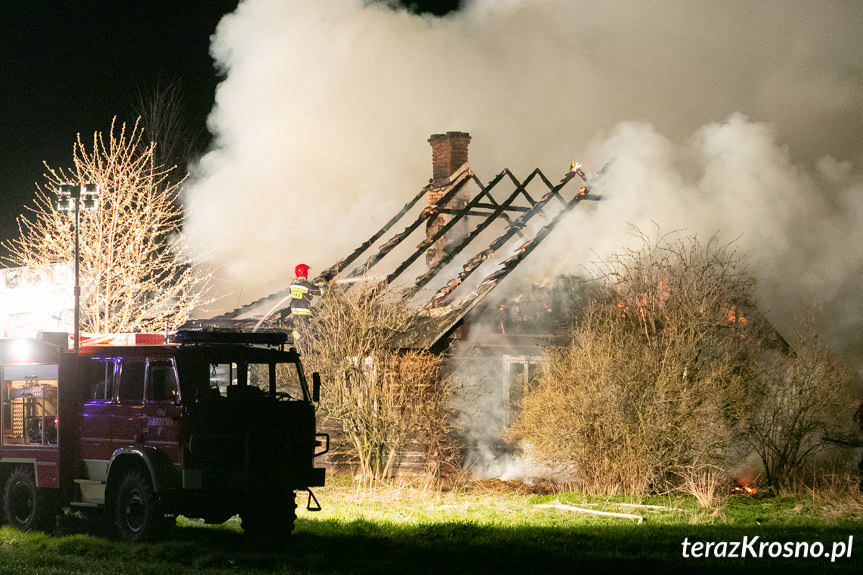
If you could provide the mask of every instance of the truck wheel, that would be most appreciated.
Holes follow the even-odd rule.
[[[32,468],[28,467],[16,467],[9,476],[5,486],[3,500],[6,523],[20,531],[43,530],[49,527],[56,516],[57,507],[54,503],[54,498],[52,494],[44,490],[37,488]]]
[[[167,524],[164,517],[158,512],[157,499],[148,475],[140,470],[129,470],[121,477],[114,506],[115,523],[121,538],[131,541],[140,541],[154,538],[163,531]]]
[[[293,529],[296,517],[296,505],[294,491],[282,495],[276,495],[249,503],[245,511],[241,513],[242,525],[245,536],[252,541],[276,542],[287,539],[290,535]]]

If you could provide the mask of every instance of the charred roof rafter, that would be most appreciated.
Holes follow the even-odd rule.
[[[574,165],[557,186],[552,186],[538,168],[534,173],[539,174],[551,189],[518,218],[508,226],[504,233],[493,240],[487,249],[480,252],[465,263],[462,270],[456,277],[451,279],[440,289],[434,295],[425,307],[430,308],[436,307],[443,303],[447,296],[460,286],[485,260],[490,258],[517,233],[521,238],[521,231],[535,215],[542,215],[546,205],[555,197],[563,204],[561,209],[552,220],[547,222],[533,237],[520,247],[516,254],[502,262],[503,267],[483,279],[479,286],[477,300],[481,294],[491,289],[512,271],[551,231],[562,218],[576,205],[585,199],[596,200],[596,196],[589,196],[587,187],[583,187],[567,202],[559,191],[577,174],[586,184],[587,179],[581,168]],[[409,293],[409,297],[413,295],[434,276],[426,278],[426,274],[420,278]]]
[[[537,175],[541,175],[541,171],[537,167],[523,182],[519,182],[507,168],[503,171],[485,187],[477,197],[485,195],[493,200],[490,191],[505,175],[509,175],[510,179],[516,184],[516,188],[500,205],[495,201],[495,208],[490,212],[476,215],[486,215],[486,219],[476,226],[460,243],[449,250],[438,264],[434,266],[416,280],[414,285],[406,292],[405,297],[409,299],[430,281],[488,227],[501,215],[506,216],[505,211],[510,210],[527,211],[532,208],[525,207],[511,206],[521,193],[530,198],[526,193],[525,188]],[[507,222],[511,225],[512,221],[506,218]],[[468,212],[466,215],[475,215]]]
[[[367,250],[373,243],[379,239],[400,220],[422,198],[426,195],[431,186],[428,185],[423,188],[392,218],[379,230],[363,243],[348,256],[327,269],[323,272],[315,279],[315,283],[320,283],[327,282],[334,278],[338,273],[345,269]]]
[[[417,218],[401,232],[383,244],[377,253],[371,257],[362,265],[357,267],[349,273],[346,279],[360,278],[382,260],[425,221],[435,216],[437,212],[436,206],[445,204],[456,196],[459,190],[470,180],[466,177],[460,177],[451,188],[435,205],[425,208]],[[413,255],[419,257],[430,244],[423,246],[429,240],[423,240]]]
[[[521,230],[529,219],[541,212],[540,208],[556,196],[566,210],[569,204],[560,197],[559,191],[577,172],[570,172],[555,187],[537,167],[522,183],[506,168],[487,184],[462,208],[437,208],[448,202],[469,179],[480,182],[472,172],[468,172],[466,178],[459,179],[448,192],[433,205],[423,211],[415,221],[385,243],[374,256],[368,259],[364,265],[353,270],[346,279],[358,278],[365,274],[410,235],[423,221],[440,213],[453,216],[447,223],[420,243],[413,252],[386,277],[387,283],[392,283],[435,243],[439,240],[463,218],[470,215],[486,218],[461,242],[445,254],[443,261],[421,276],[407,292],[405,297],[410,297],[425,285],[448,263],[461,252],[483,231],[499,217],[503,217],[508,224],[509,233],[505,234],[506,240],[516,234],[522,237]],[[490,192],[506,175],[517,187],[504,201],[499,203]],[[550,190],[540,201],[532,199],[526,188],[537,175]],[[521,195],[531,206],[516,206],[511,204]],[[520,212],[520,216],[515,221],[509,218],[507,212]],[[488,199],[490,205],[481,204],[481,199]],[[490,211],[476,211],[480,207]],[[493,245],[494,250],[500,247]]]
[[[426,252],[427,248],[445,236],[448,231],[457,224],[460,220],[468,215],[487,215],[483,213],[477,213],[473,210],[484,196],[493,199],[489,192],[503,177],[509,170],[505,170],[497,176],[468,202],[463,209],[437,209],[436,205],[445,204],[446,196],[437,202],[435,206],[435,212],[449,214],[453,216],[449,221],[430,237],[428,237],[418,245],[416,250],[393,271],[386,278],[387,282],[391,283],[396,279],[415,261]],[[499,214],[508,207],[511,202],[517,195],[519,190],[524,191],[521,185],[518,190],[514,193],[502,204],[498,206],[493,214]],[[488,218],[489,223],[497,216],[493,215]],[[475,237],[472,233],[468,235],[469,239]]]

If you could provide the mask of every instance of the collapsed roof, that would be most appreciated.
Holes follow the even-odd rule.
[[[463,155],[446,149],[445,160],[466,160],[455,169],[439,168],[439,150],[435,149],[435,177],[407,202],[401,210],[347,256],[323,271],[312,283],[350,286],[366,279],[394,286],[402,299],[417,310],[420,320],[415,330],[406,335],[401,347],[433,349],[441,346],[466,315],[479,303],[533,251],[574,207],[583,201],[599,199],[591,190],[592,183],[578,164],[573,163],[556,185],[538,168],[521,181],[506,168],[484,185],[468,166],[466,149],[470,136],[457,131],[430,138],[433,147],[460,140],[464,147]],[[248,320],[286,314],[291,291],[287,288],[231,311],[213,320]],[[423,239],[412,247],[408,241],[426,223]],[[479,189],[471,197],[468,192],[469,185]],[[428,205],[422,206],[419,200],[428,196]],[[415,263],[425,255],[425,266]]]

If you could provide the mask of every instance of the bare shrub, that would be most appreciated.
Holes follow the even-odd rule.
[[[653,239],[639,232],[643,247],[613,256],[598,265],[597,288],[585,311],[576,319],[571,332],[571,345],[546,352],[546,368],[533,390],[527,394],[515,432],[528,446],[534,456],[550,464],[573,472],[586,490],[601,493],[620,490],[631,495],[675,489],[696,463],[723,469],[739,438],[748,378],[749,336],[757,333],[757,322],[742,315],[752,300],[753,282],[731,247],[719,244],[714,237],[704,244],[693,237],[682,240],[660,235]]]
[[[751,305],[754,285],[739,257],[728,245],[658,235],[654,240],[640,233],[642,248],[614,255],[599,264],[595,292],[584,312],[574,321],[570,345],[546,352],[546,368],[534,389],[526,397],[516,431],[538,458],[573,472],[587,490],[604,493],[620,490],[631,493],[683,489],[708,503],[714,496],[709,488],[723,475],[731,477],[753,450],[764,466],[762,478],[772,488],[794,489],[817,480],[828,466],[815,462],[830,449],[839,461],[861,442],[853,426],[849,376],[816,336],[811,319],[803,323],[791,350]]]
[[[814,479],[811,485],[806,486],[803,492],[824,509],[828,517],[841,517],[856,516],[859,520],[863,520],[863,493],[860,489],[859,478],[858,474],[846,471],[838,473],[826,473]]]
[[[859,437],[853,425],[853,407],[850,390],[851,380],[841,364],[832,357],[829,348],[822,344],[812,325],[812,318],[808,317],[802,321],[798,329],[793,354],[766,353],[759,356],[757,364],[757,385],[749,399],[750,415],[747,428],[747,439],[763,464],[766,483],[772,488],[790,488],[814,477],[806,478],[808,464],[828,449],[859,444]]]
[[[685,493],[694,497],[701,506],[710,509],[719,509],[727,498],[728,492],[727,471],[714,465],[701,465],[696,462],[690,466],[679,470],[678,475],[681,481],[680,490]]]
[[[371,288],[358,287],[349,291],[334,289],[326,291],[317,307],[308,336],[300,340],[308,365],[322,374],[328,384],[322,397],[321,410],[326,417],[337,422],[350,448],[349,453],[357,462],[359,483],[368,486],[377,480],[392,476],[402,455],[409,449],[424,453],[425,473],[429,483],[437,480],[449,455],[446,440],[449,430],[451,389],[441,373],[441,357],[422,351],[397,349],[399,339],[414,326],[416,316],[386,292]]]

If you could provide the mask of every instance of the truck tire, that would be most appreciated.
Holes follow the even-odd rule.
[[[116,497],[113,508],[115,522],[118,534],[121,538],[130,541],[137,541],[150,540],[159,536],[169,524],[159,510],[157,498],[148,474],[138,469],[130,469],[123,474],[119,481]]]
[[[56,499],[52,491],[39,489],[36,485],[33,469],[28,466],[19,466],[12,471],[8,478],[3,491],[4,514],[7,524],[21,531],[44,530],[51,526],[57,515]]]
[[[273,495],[248,503],[245,510],[241,513],[242,527],[246,538],[253,542],[276,542],[288,539],[293,529],[296,518],[296,505],[294,491],[284,494]]]

